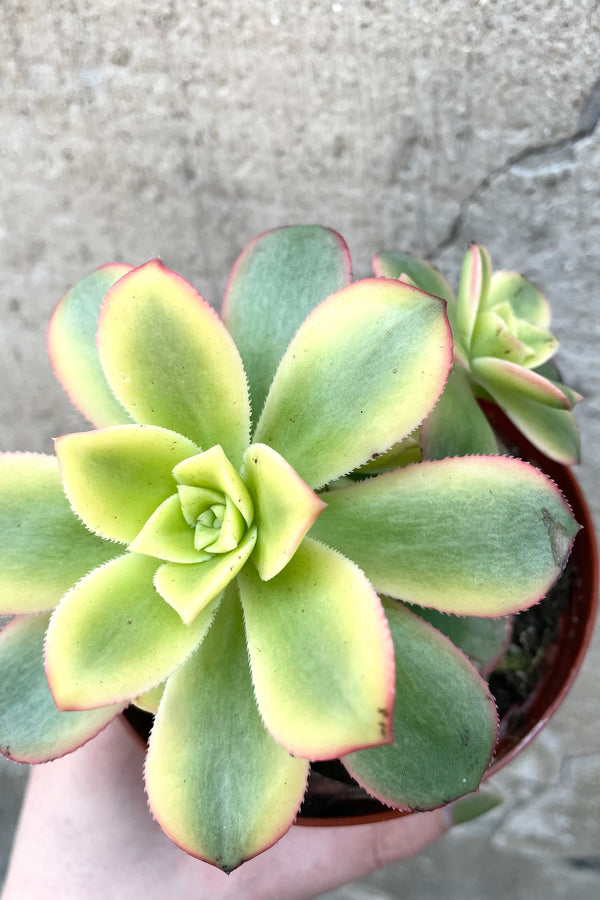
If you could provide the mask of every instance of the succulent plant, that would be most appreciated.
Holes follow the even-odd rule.
[[[551,318],[550,306],[541,292],[519,273],[511,271],[492,272],[489,255],[485,247],[472,243],[464,258],[457,298],[447,281],[432,264],[408,254],[383,251],[374,257],[374,271],[381,276],[402,279],[446,300],[454,339],[454,368],[440,402],[421,433],[421,445],[426,458],[439,458],[456,453],[475,452],[494,453],[496,440],[476,401],[474,392],[494,401],[530,441],[551,459],[569,466],[579,460],[579,436],[572,409],[582,396],[562,383],[558,371],[549,361],[559,346],[549,329]]]
[[[498,719],[487,685],[461,650],[406,604],[469,617],[501,617],[536,603],[560,574],[578,527],[558,490],[541,472],[522,461],[497,454],[415,462],[415,431],[436,406],[452,363],[452,340],[443,300],[392,278],[351,281],[349,254],[340,236],[325,228],[304,226],[269,231],[248,245],[232,269],[221,320],[190,284],[155,260],[138,267],[108,265],[87,276],[62,299],[49,323],[49,350],[59,380],[95,429],[58,438],[55,456],[10,452],[0,456],[0,612],[14,617],[0,633],[0,750],[11,759],[27,762],[51,760],[82,745],[131,702],[155,714],[144,777],[151,811],[170,838],[190,853],[229,871],[274,843],[293,824],[304,795],[310,761],[339,758],[368,793],[399,809],[430,809],[477,788],[493,753]]]

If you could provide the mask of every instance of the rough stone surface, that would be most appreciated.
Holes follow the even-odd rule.
[[[0,449],[51,450],[51,436],[84,426],[54,380],[45,354],[44,333],[48,314],[64,291],[96,265],[116,258],[138,263],[158,254],[217,305],[231,264],[250,237],[274,225],[315,221],[335,227],[348,239],[358,275],[367,274],[373,251],[402,248],[432,257],[455,281],[465,245],[473,238],[488,245],[495,267],[519,269],[537,283],[551,299],[563,370],[585,398],[578,413],[585,455],[578,474],[600,519],[600,364],[600,207],[597,200],[600,171],[600,10],[595,0],[514,3],[509,0],[394,2],[390,0],[301,0],[295,5],[276,0],[208,0],[196,3],[178,0],[3,0],[0,21],[1,58],[0,145]],[[592,900],[600,895],[598,678],[600,650],[597,638],[576,686],[554,721],[522,758],[497,778],[506,802],[486,820],[458,829],[417,859],[386,869],[327,896],[332,900],[400,897],[493,900],[500,897]],[[0,879],[24,772],[6,763],[0,770]]]

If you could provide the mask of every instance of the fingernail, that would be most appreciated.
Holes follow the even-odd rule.
[[[478,792],[463,797],[453,802],[448,808],[451,825],[458,825],[463,824],[483,815],[499,805],[502,801],[500,796],[491,792],[482,793]]]

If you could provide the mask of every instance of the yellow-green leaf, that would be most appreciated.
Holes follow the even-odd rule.
[[[443,387],[451,364],[451,338],[443,302],[401,282],[383,279],[370,279],[355,283],[324,301],[303,323],[289,347],[278,369],[254,438],[278,451],[313,490],[361,465],[376,453],[381,453],[413,431],[433,407]]]
[[[308,762],[291,756],[271,738],[263,726],[254,699],[241,612],[236,591],[230,587],[204,642],[180,670],[170,678],[158,711],[150,739],[145,770],[146,788],[152,813],[168,836],[187,852],[228,872],[275,843],[292,825],[303,796],[308,772]]]
[[[331,549],[307,538],[285,568],[273,579],[263,583],[250,565],[239,574],[239,583],[247,633],[253,679],[260,711],[266,726],[275,739],[295,755],[315,760],[333,758],[357,748],[389,742],[392,736],[390,726],[393,702],[394,662],[388,627],[377,595],[359,568]]]

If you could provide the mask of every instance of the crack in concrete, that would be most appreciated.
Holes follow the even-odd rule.
[[[600,78],[598,78],[588,93],[575,130],[567,137],[523,149],[510,157],[503,163],[495,168],[484,177],[461,203],[459,210],[445,238],[425,254],[425,258],[432,259],[449,247],[457,240],[465,220],[468,209],[473,202],[487,191],[498,178],[514,170],[523,175],[530,175],[555,172],[573,161],[573,150],[580,143],[590,138],[594,133],[600,121]]]

